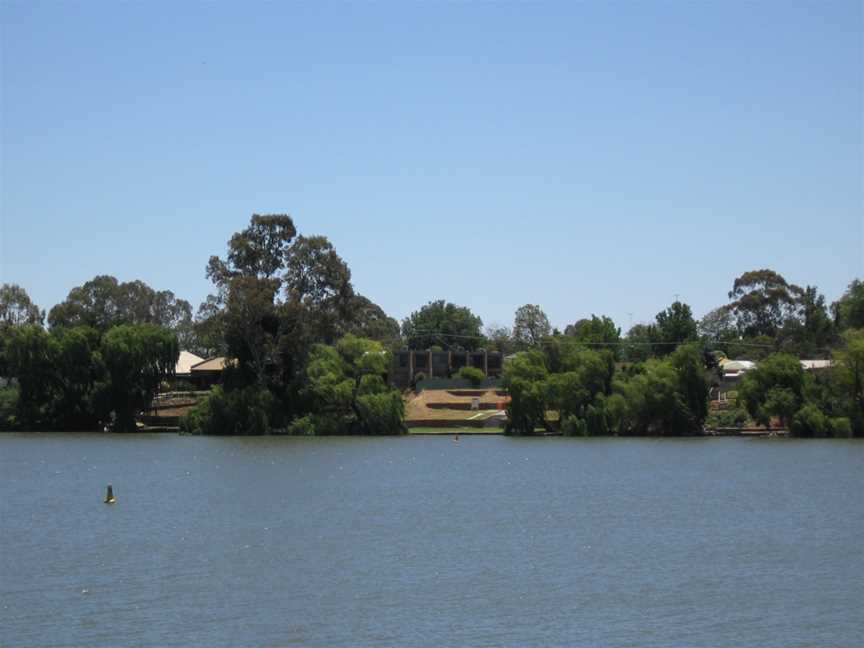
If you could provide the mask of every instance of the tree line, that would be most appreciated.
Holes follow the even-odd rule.
[[[229,238],[224,256],[212,255],[205,270],[214,288],[194,314],[191,305],[168,290],[157,291],[140,281],[123,282],[101,275],[74,289],[45,315],[19,285],[0,286],[0,427],[7,429],[135,429],[135,416],[171,378],[179,350],[230,358],[221,381],[181,423],[192,433],[235,434],[281,431],[294,434],[329,433],[393,434],[404,431],[404,399],[387,381],[390,352],[400,347],[498,351],[508,355],[503,382],[511,397],[509,430],[516,434],[552,429],[570,434],[687,434],[699,431],[708,417],[708,390],[717,380],[717,354],[764,361],[743,380],[738,408],[725,416],[786,425],[809,435],[862,433],[862,333],[864,326],[864,283],[856,280],[830,309],[815,287],[800,288],[769,269],[749,271],[734,280],[727,302],[696,321],[688,304],[676,300],[650,323],[633,325],[624,335],[609,316],[592,315],[557,331],[539,305],[527,304],[517,309],[512,326],[487,326],[467,307],[440,300],[427,303],[399,323],[353,287],[350,270],[326,237],[300,235],[290,215],[253,215],[247,227]],[[798,358],[834,358],[834,368],[817,376],[792,369]]]
[[[727,302],[696,322],[688,305],[676,300],[650,323],[633,325],[624,337],[609,317],[593,315],[566,327],[564,332],[552,330],[538,305],[525,305],[517,311],[512,331],[497,329],[486,333],[501,349],[522,351],[504,367],[504,384],[511,396],[508,429],[513,434],[533,434],[539,429],[577,435],[678,435],[699,433],[707,423],[713,427],[751,424],[782,427],[799,436],[811,437],[864,435],[864,283],[855,279],[841,298],[829,308],[815,287],[797,287],[772,270],[749,271],[734,280]],[[721,383],[720,361],[724,358],[758,360],[758,366],[745,374],[729,409],[708,413],[708,398],[711,387]],[[805,370],[800,359],[829,359],[829,367],[811,372]]]

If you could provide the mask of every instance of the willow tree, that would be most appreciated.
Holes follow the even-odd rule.
[[[757,422],[770,428],[772,419],[777,417],[782,427],[788,426],[795,414],[805,404],[805,384],[807,379],[799,359],[787,354],[778,353],[770,356],[759,364],[757,368],[747,372],[741,382],[738,392],[738,397],[743,403],[751,417]]]
[[[347,335],[334,346],[319,344],[312,349],[306,371],[308,378],[308,391],[314,406],[311,418],[315,433],[326,433],[399,434],[404,432],[404,405],[400,392],[387,384],[385,378],[389,364],[389,355],[379,342]]]
[[[176,335],[164,328],[149,324],[139,325],[126,325],[115,327],[106,332],[101,341],[101,354],[108,377],[108,406],[115,416],[115,431],[130,432],[136,429],[135,416],[150,404],[157,391],[161,381],[173,377],[179,351]]]
[[[834,352],[834,359],[842,390],[842,395],[848,403],[847,408],[856,436],[864,436],[864,329],[850,329],[843,333],[843,346]]]

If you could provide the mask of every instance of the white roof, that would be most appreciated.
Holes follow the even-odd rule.
[[[179,355],[178,360],[175,366],[175,374],[182,375],[191,373],[191,367],[196,364],[203,362],[204,359],[188,351],[181,351]]]
[[[752,370],[757,366],[754,362],[746,360],[731,360],[721,364],[722,368],[725,373],[732,373]]]
[[[816,360],[802,360],[800,361],[803,368],[806,370],[824,369],[832,366],[832,360],[818,359]]]

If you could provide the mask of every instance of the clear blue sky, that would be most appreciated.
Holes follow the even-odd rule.
[[[0,4],[2,23],[2,227],[0,231],[0,281],[21,284],[46,309],[94,275],[105,273],[171,290],[197,306],[210,289],[203,270],[210,254],[223,254],[229,236],[246,225],[251,213],[289,212],[302,232],[327,235],[352,268],[355,287],[399,319],[434,298],[469,306],[487,323],[511,324],[517,306],[538,302],[559,328],[592,313],[611,315],[621,326],[650,319],[678,295],[700,316],[724,301],[735,275],[768,266],[798,284],[815,284],[833,301],[862,269],[862,2],[812,2],[368,3],[10,2]]]

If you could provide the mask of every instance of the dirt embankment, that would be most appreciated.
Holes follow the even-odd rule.
[[[445,427],[460,424],[468,426],[482,426],[491,418],[496,417],[500,418],[500,414],[506,407],[509,397],[498,389],[478,390],[433,390],[427,389],[418,394],[411,393],[406,400],[406,424],[410,427]],[[476,399],[477,409],[472,408]]]

